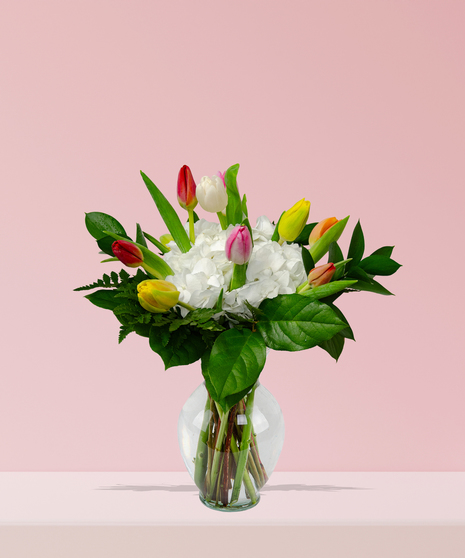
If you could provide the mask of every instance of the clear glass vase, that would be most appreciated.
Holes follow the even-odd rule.
[[[178,437],[181,453],[188,471],[198,487],[200,499],[207,507],[222,511],[238,511],[248,509],[256,505],[260,498],[260,490],[268,480],[276,464],[284,442],[284,419],[279,405],[270,392],[257,382],[244,398],[226,413],[213,401],[203,383],[195,390],[186,402],[180,414],[178,425]]]

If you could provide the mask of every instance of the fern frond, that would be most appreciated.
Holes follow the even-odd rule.
[[[120,328],[118,339],[118,343],[121,343],[134,329],[130,326],[121,325]]]

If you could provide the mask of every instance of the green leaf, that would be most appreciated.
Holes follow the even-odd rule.
[[[112,245],[115,239],[110,236],[107,235],[97,240],[97,244],[102,251],[103,252],[108,255],[113,256],[114,256],[114,254],[112,250]],[[127,237],[123,236],[119,237],[126,240],[130,240]]]
[[[220,404],[224,411],[228,410],[244,396],[248,389],[255,384],[264,366],[266,358],[266,347],[261,335],[248,329],[229,329],[218,336],[212,348],[209,358],[202,358],[202,370],[207,388],[212,398]]]
[[[301,248],[302,254],[302,258],[306,274],[308,275],[310,272],[315,266],[313,259],[309,251],[306,247],[302,245]]]
[[[168,248],[155,238],[149,234],[145,232],[144,231],[143,235],[163,253],[167,253],[171,250]]]
[[[353,289],[360,291],[365,291],[388,296],[393,294],[380,284],[373,280],[369,282],[358,280],[356,285]]]
[[[174,240],[181,251],[185,253],[189,251],[191,247],[191,244],[188,236],[176,212],[169,202],[153,182],[141,171],[141,175],[152,197],[156,204],[161,216]]]
[[[115,296],[118,292],[114,289],[115,290],[98,290],[91,294],[84,296],[95,305],[101,308],[112,310],[120,304],[120,302],[117,298],[115,301]]]
[[[308,245],[308,242],[310,234],[313,229],[318,223],[309,223],[311,224],[306,224],[300,235],[292,242],[303,245]],[[279,235],[277,239],[278,241],[279,239]]]
[[[339,333],[330,339],[319,344],[320,347],[330,354],[330,356],[334,358],[337,362],[341,354],[344,347],[344,337]]]
[[[326,302],[334,311],[339,318],[348,325],[347,326],[347,327],[340,331],[337,335],[341,335],[345,338],[355,341],[354,335],[352,330],[347,320],[340,309],[333,304],[328,302]]]
[[[125,238],[129,238],[123,226],[113,217],[107,214],[99,212],[89,212],[91,213],[86,213],[85,220],[86,227],[89,233],[98,241],[107,235],[102,231],[110,231],[116,233]]]
[[[298,295],[304,297],[308,300],[318,300],[330,296],[343,290],[352,287],[357,283],[357,280],[354,279],[350,280],[345,280],[335,281],[319,286],[313,288]]]
[[[393,274],[402,266],[390,258],[382,255],[375,255],[368,256],[359,263],[359,268],[363,269],[367,274],[371,275],[375,275],[388,276]]]
[[[377,255],[389,257],[391,256],[394,248],[394,246],[385,246],[383,247],[382,247],[373,252],[371,255]]]
[[[348,264],[347,269],[349,270],[352,268],[356,267],[361,260],[363,256],[365,245],[363,232],[361,226],[360,221],[358,221],[354,229],[351,240],[350,244],[347,258],[353,260]]]
[[[239,168],[239,163],[228,168],[225,173],[225,180],[228,197],[228,204],[226,208],[226,216],[228,224],[236,225],[242,223],[242,204],[239,192],[237,186],[237,176]]]
[[[279,223],[285,211],[283,211],[275,227],[271,240],[277,242],[280,240],[278,229],[279,225]]]
[[[266,299],[258,306],[264,313],[257,325],[258,330],[264,338],[266,345],[272,349],[279,350],[297,351],[311,348],[332,337],[340,331],[346,328],[347,324],[340,319],[331,307],[317,300],[309,300],[304,296],[296,294],[290,295],[280,295],[272,299]]]
[[[342,234],[350,216],[347,217],[339,221],[328,229],[310,248],[310,252],[312,256],[315,263],[316,264],[329,250],[331,243],[336,242]]]
[[[147,248],[147,244],[143,233],[141,227],[139,223],[136,223],[136,242],[141,245]]]
[[[362,269],[359,267],[350,270],[349,276],[357,279],[357,284],[353,288],[354,290],[371,292],[384,295],[391,295],[393,294],[377,282]]]
[[[163,326],[152,326],[149,335],[149,343],[152,350],[160,355],[165,365],[165,369],[176,366],[190,364],[200,359],[205,351],[206,346],[202,339],[201,335],[196,331],[186,327],[181,328],[171,333],[169,331],[169,325]]]
[[[247,199],[245,194],[244,194],[242,199],[241,206],[242,212],[246,219],[247,218],[248,218]]]
[[[329,247],[328,258],[328,263],[333,262],[331,263],[336,263],[344,260],[343,254],[337,242],[332,242]]]

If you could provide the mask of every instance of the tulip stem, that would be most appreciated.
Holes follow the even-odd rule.
[[[180,301],[178,301],[177,304],[190,311],[192,311],[196,310],[196,308],[186,303],[184,303]]]
[[[220,211],[221,212],[217,212],[217,213],[222,230],[226,230],[228,226],[227,220],[225,215]]]
[[[193,209],[188,209],[189,223],[189,237],[192,244],[195,244],[194,222],[194,213]]]
[[[281,246],[285,241],[284,239],[280,237],[278,241],[278,244]]]
[[[246,277],[247,263],[243,264],[234,264],[233,273],[229,287],[229,291],[242,287],[246,282]]]

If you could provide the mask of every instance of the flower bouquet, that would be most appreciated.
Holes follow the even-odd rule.
[[[245,509],[258,503],[260,489],[267,481],[279,454],[284,432],[279,406],[258,380],[265,363],[268,349],[298,351],[319,346],[337,360],[341,354],[346,339],[354,340],[348,321],[334,303],[343,293],[365,291],[386,295],[392,294],[373,277],[393,274],[401,266],[391,258],[393,247],[385,246],[364,258],[364,235],[359,221],[354,228],[346,258],[337,243],[349,220],[331,217],[307,225],[311,203],[303,199],[281,214],[276,224],[264,216],[258,218],[254,229],[249,221],[246,196],[241,197],[237,185],[238,164],[212,177],[204,177],[196,184],[189,167],[183,166],[178,175],[177,195],[180,206],[188,212],[185,224],[155,184],[142,172],[142,177],[166,225],[166,233],[156,238],[137,225],[135,239],[130,238],[123,226],[108,214],[97,212],[87,213],[85,219],[87,229],[97,242],[101,252],[108,255],[104,262],[118,261],[138,271],[131,275],[125,270],[104,274],[102,279],[75,290],[93,290],[85,297],[97,306],[112,311],[120,324],[119,343],[132,332],[147,338],[151,349],[160,355],[166,368],[193,363],[200,359],[204,383],[193,395],[195,400],[185,406],[180,421],[180,444],[185,462],[199,489],[201,500],[210,507],[223,510]],[[217,215],[217,222],[209,222],[193,212],[198,203],[204,211]],[[328,263],[319,263],[326,254]]]

